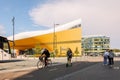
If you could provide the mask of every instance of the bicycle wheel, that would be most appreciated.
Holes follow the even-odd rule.
[[[37,68],[40,69],[45,67],[45,64],[43,62],[39,61],[37,63]]]

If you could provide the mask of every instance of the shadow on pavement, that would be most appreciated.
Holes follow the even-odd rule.
[[[57,78],[65,75],[70,74],[79,70],[81,70],[88,67],[92,66],[98,63],[101,63],[99,62],[87,62],[83,61],[81,62],[74,62],[72,66],[73,67],[66,67],[66,64],[58,65],[54,66],[41,69],[37,69],[36,67],[36,70],[31,71],[31,72],[18,77],[13,79],[14,80],[53,80]]]
[[[0,60],[0,63],[6,63],[15,62],[26,61],[24,60]]]

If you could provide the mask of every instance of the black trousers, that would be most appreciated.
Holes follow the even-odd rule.
[[[113,58],[110,58],[109,56],[109,65],[113,65],[114,63],[114,62]]]
[[[45,66],[47,66],[47,62],[48,58],[46,55],[45,60]]]

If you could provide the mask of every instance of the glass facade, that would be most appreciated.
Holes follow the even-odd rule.
[[[92,53],[101,54],[105,51],[105,50],[110,48],[110,38],[105,36],[86,36],[88,37],[83,37],[82,40],[82,49],[83,55],[84,53],[88,55]]]

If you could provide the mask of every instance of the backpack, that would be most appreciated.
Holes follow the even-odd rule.
[[[72,57],[72,53],[70,52],[69,51],[67,55],[70,57]]]
[[[110,58],[113,58],[114,57],[114,53],[110,52],[109,55]]]

